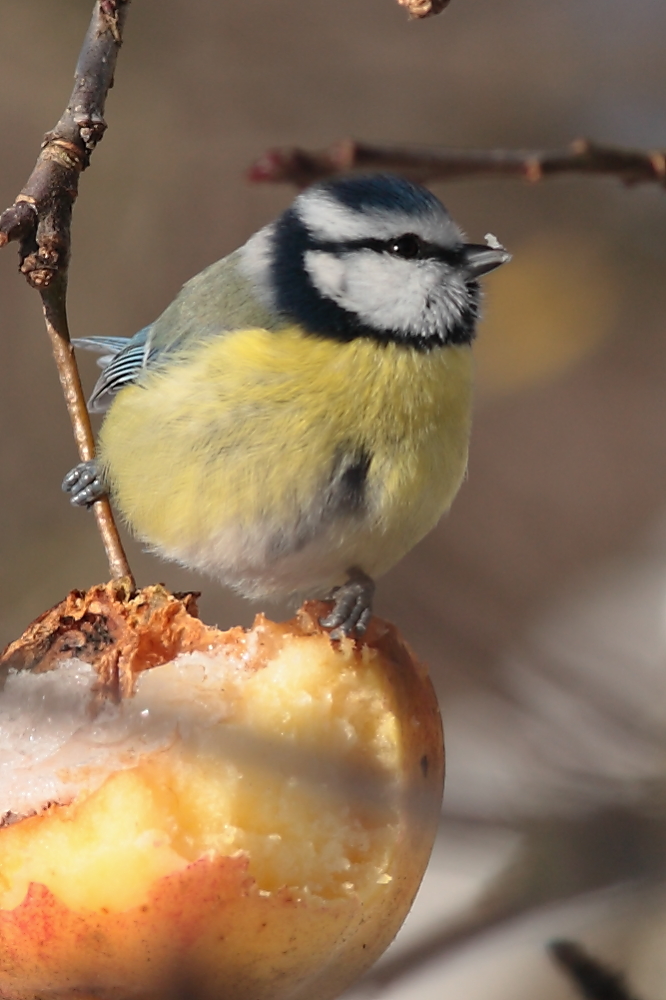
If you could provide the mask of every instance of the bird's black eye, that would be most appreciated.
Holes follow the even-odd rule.
[[[420,239],[416,234],[408,233],[389,242],[389,252],[397,256],[407,259],[413,259],[420,256],[422,243]]]

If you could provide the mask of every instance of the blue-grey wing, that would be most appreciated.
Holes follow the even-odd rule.
[[[223,335],[237,329],[256,327],[276,330],[284,321],[277,313],[273,313],[256,295],[253,285],[238,269],[239,250],[209,267],[189,281],[157,320],[130,339],[113,337],[93,337],[73,341],[75,346],[101,353],[99,364],[104,368],[89,400],[90,412],[102,412],[109,407],[118,391],[139,378],[144,370],[161,363],[168,357],[202,340]]]
[[[102,355],[97,362],[104,369],[95,386],[88,402],[89,412],[104,412],[110,405],[118,391],[136,380],[142,370],[147,366],[151,352],[148,347],[148,339],[151,327],[140,330],[133,338],[107,337],[95,337],[75,339],[73,343],[75,347],[96,352]]]

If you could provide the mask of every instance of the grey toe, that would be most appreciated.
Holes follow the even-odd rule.
[[[328,615],[320,619],[321,626],[331,630],[331,638],[337,639],[354,634],[360,636],[365,633],[372,614],[372,603],[375,587],[374,581],[360,570],[355,568],[349,571],[350,575],[348,582],[336,589],[333,594],[334,606]]]
[[[97,500],[106,495],[108,491],[98,461],[94,459],[77,464],[65,477],[62,484],[62,490],[70,495],[70,501],[74,506],[89,507]]]

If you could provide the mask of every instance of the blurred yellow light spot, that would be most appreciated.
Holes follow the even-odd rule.
[[[609,263],[600,258],[598,246],[575,236],[568,238],[550,235],[515,248],[511,247],[514,260],[487,279],[484,315],[475,349],[477,368],[477,384],[481,393],[487,395],[513,392],[545,379],[554,377],[590,353],[611,330],[616,305],[615,276]]]

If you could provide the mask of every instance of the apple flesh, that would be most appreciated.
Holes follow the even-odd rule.
[[[393,628],[375,618],[364,641],[333,642],[317,623],[326,606],[307,604],[293,621],[278,625],[259,616],[252,629],[220,633],[201,625],[187,610],[170,615],[176,639],[167,643],[162,604],[153,594],[151,614],[136,624],[142,641],[124,640],[98,589],[96,608],[129,665],[117,662],[115,682],[109,681],[107,642],[104,665],[96,664],[100,644],[90,643],[90,602],[63,640],[64,609],[54,609],[60,629],[56,643],[35,644],[35,630],[8,651],[5,688],[0,698],[0,726],[20,726],[38,746],[40,735],[51,740],[33,761],[23,757],[12,781],[0,788],[0,806],[8,820],[0,830],[0,996],[5,1000],[165,998],[233,998],[237,1000],[325,1000],[341,993],[385,950],[406,916],[427,864],[435,834],[443,783],[443,755],[440,717],[431,683]],[[75,690],[71,704],[53,700],[53,690]],[[155,627],[155,607],[163,633],[152,642],[143,631]],[[17,705],[40,706],[17,723]],[[137,650],[165,648],[164,655],[137,655]],[[58,735],[48,737],[46,718]]]

